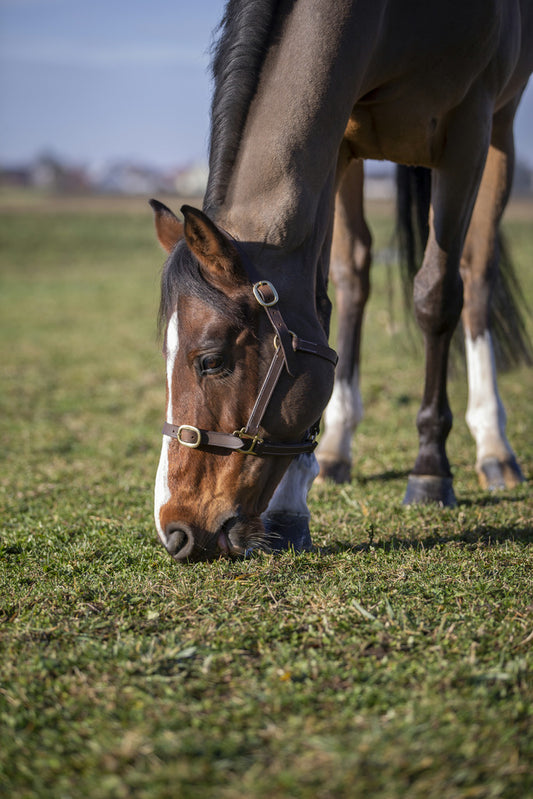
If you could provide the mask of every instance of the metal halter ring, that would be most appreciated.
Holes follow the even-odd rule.
[[[246,433],[246,428],[244,427],[237,431],[234,431],[233,435],[239,438],[244,441],[249,442],[248,448],[239,450],[240,454],[245,454],[256,455],[255,448],[258,444],[260,445],[264,443],[263,439],[257,435],[251,435]]]
[[[199,429],[193,426],[184,424],[186,425],[180,425],[176,433],[176,438],[181,445],[191,448],[198,448],[201,443],[201,433]],[[196,436],[196,440],[192,442],[183,440],[181,436],[182,431],[186,431],[193,432]]]
[[[254,296],[260,305],[265,308],[270,307],[278,303],[279,297],[277,292],[275,288],[271,282],[266,280],[262,280],[255,283],[252,287],[253,292]],[[262,286],[267,286],[272,293],[274,298],[270,301],[265,301],[261,294],[260,290]]]
[[[274,344],[275,350],[278,350],[280,343],[279,335],[276,333],[274,336]],[[293,349],[296,349],[294,343],[294,342],[298,340],[298,337],[296,333],[295,333],[291,330],[287,331],[289,332],[292,338],[293,344]]]

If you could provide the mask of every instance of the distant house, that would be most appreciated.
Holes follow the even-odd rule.
[[[166,193],[174,191],[172,181],[165,177],[161,172],[154,168],[127,162],[116,162],[101,170],[92,177],[94,189],[100,192],[136,195],[147,195],[159,192]]]
[[[179,195],[185,197],[196,197],[203,196],[207,185],[208,173],[208,168],[206,163],[195,163],[180,169],[174,174],[173,183],[173,189]]]
[[[83,168],[79,167],[67,166],[51,154],[43,154],[27,165],[0,168],[0,181],[2,185],[23,188],[35,188],[52,192],[75,192],[86,191],[90,189],[89,180]]]
[[[0,185],[15,188],[26,188],[31,186],[31,173],[29,167],[25,166],[21,166],[19,167],[0,167]]]
[[[83,167],[67,165],[51,154],[42,154],[29,166],[30,186],[49,191],[70,193],[75,192],[86,191],[90,189],[88,178]]]

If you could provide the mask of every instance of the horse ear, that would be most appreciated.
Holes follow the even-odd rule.
[[[159,242],[165,251],[170,254],[178,242],[183,238],[184,232],[184,226],[167,206],[156,200],[153,199],[149,201],[155,216],[155,226]]]
[[[229,238],[223,234],[211,220],[202,212],[190,206],[185,205],[180,209],[184,217],[184,234],[187,245],[199,262],[206,277],[216,283],[224,285],[236,282],[240,283],[247,282],[247,277],[242,267],[238,251]]]

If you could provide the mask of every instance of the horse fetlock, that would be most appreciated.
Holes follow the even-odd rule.
[[[491,491],[503,490],[516,487],[524,481],[524,477],[520,467],[513,454],[507,458],[503,459],[493,458],[485,458],[481,463],[476,465],[479,482],[482,488]]]
[[[319,453],[318,458],[320,470],[317,482],[323,482],[328,479],[337,484],[349,483],[351,479],[351,461],[341,459],[334,457],[330,457],[326,454],[322,455]]]
[[[417,429],[419,433],[421,447],[426,444],[430,446],[434,443],[443,447],[446,440],[453,426],[453,415],[449,407],[444,408],[437,412],[432,406],[427,406],[420,409],[417,416]]]

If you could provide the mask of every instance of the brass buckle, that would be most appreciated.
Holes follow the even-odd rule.
[[[178,442],[184,446],[191,448],[198,448],[201,443],[201,433],[199,429],[193,426],[187,424],[179,426],[176,435]],[[196,441],[192,442],[188,442],[181,439],[181,432],[184,430],[194,432],[196,435]]]
[[[262,307],[270,307],[278,303],[279,297],[275,288],[271,282],[266,280],[262,280],[255,283],[252,287],[253,292],[254,296],[258,302]],[[272,292],[275,298],[269,302],[266,302],[261,295],[260,290],[261,286],[267,286]]]
[[[257,455],[255,448],[257,444],[262,444],[264,440],[257,435],[253,436],[245,432],[245,427],[238,431],[234,431],[233,435],[240,438],[242,440],[249,440],[250,442],[248,449],[243,449],[237,450],[241,454],[248,454]]]

